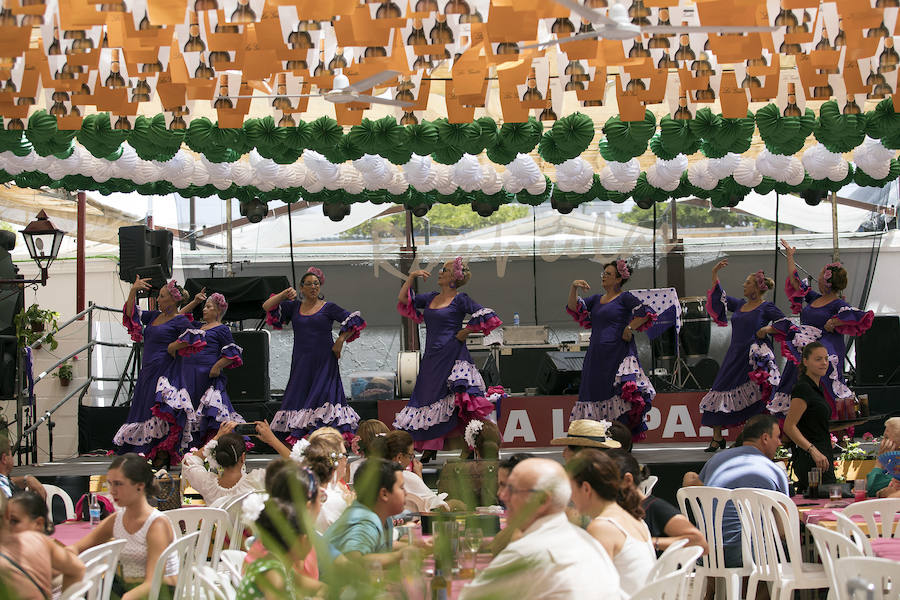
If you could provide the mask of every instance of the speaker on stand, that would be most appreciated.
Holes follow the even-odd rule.
[[[900,356],[896,351],[900,343],[900,316],[875,316],[872,327],[865,333],[856,339],[856,364],[857,385],[862,386],[895,385],[900,384]]]
[[[240,403],[267,403],[270,399],[269,350],[269,330],[246,330],[233,332],[234,342],[243,349],[242,357],[243,363],[241,367],[226,370],[227,382],[226,390],[232,403],[236,405]],[[240,408],[236,406],[237,411],[241,412]]]
[[[133,282],[136,276],[147,277],[151,278],[151,295],[155,295],[158,291],[172,275],[173,263],[173,233],[168,230],[153,230],[142,225],[119,227],[119,244],[120,256],[119,275],[121,280],[128,282]]]
[[[540,393],[545,395],[578,394],[580,386],[581,376],[586,352],[547,351],[539,366],[537,373],[537,386]]]

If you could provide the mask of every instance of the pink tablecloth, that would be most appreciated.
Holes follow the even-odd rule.
[[[875,538],[870,540],[871,545],[874,553],[877,557],[900,561],[900,539],[896,538]]]
[[[78,541],[87,535],[92,529],[90,522],[84,521],[67,521],[56,526],[52,537],[63,544],[68,546]]]

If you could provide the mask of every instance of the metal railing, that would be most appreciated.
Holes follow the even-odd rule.
[[[19,365],[16,388],[17,440],[12,453],[17,455],[19,464],[23,464],[22,457],[25,456],[25,465],[30,457],[32,462],[37,462],[37,431],[42,425],[47,424],[49,446],[48,450],[49,460],[53,461],[53,426],[52,415],[73,398],[78,396],[79,405],[94,382],[118,382],[113,399],[113,406],[125,384],[129,382],[128,397],[130,396],[140,361],[140,352],[141,344],[107,342],[93,339],[94,311],[104,311],[122,314],[122,310],[89,303],[88,307],[75,315],[54,330],[46,333],[28,347],[32,351],[39,349],[48,338],[87,316],[87,343],[58,361],[54,365],[38,374],[32,379],[35,385],[46,377],[58,367],[82,352],[87,351],[87,380],[46,411],[36,419],[36,403],[32,404],[24,371],[24,351],[19,353]],[[130,348],[131,352],[120,377],[98,377],[93,375],[93,353],[96,346],[109,347]]]

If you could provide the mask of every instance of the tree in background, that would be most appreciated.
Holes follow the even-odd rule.
[[[524,218],[529,214],[529,207],[521,205],[504,205],[488,217],[481,217],[467,205],[457,206],[446,204],[434,204],[424,218],[413,217],[413,230],[416,236],[423,236],[430,224],[430,235],[455,235]],[[405,225],[405,214],[401,212],[389,216],[369,220],[340,234],[341,238],[403,237]]]
[[[774,229],[775,223],[771,221],[750,215],[737,210],[731,209],[706,208],[685,203],[678,203],[677,220],[679,228],[749,227],[753,227],[757,229]],[[631,210],[619,215],[619,221],[648,228],[653,228],[653,210],[634,206]],[[657,206],[657,225],[670,220],[671,206],[670,201]]]

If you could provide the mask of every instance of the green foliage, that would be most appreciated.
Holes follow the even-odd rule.
[[[35,303],[19,312],[14,318],[17,337],[20,347],[31,346],[43,337],[45,343],[49,344],[50,349],[54,350],[59,346],[53,335],[58,331],[58,323],[59,313],[49,310],[42,309]]]
[[[448,204],[434,204],[427,215],[428,222],[421,218],[413,217],[413,231],[418,236],[423,236],[430,222],[430,235],[453,235],[519,219],[528,215],[528,206],[504,204],[489,217],[481,217],[466,205],[455,206]],[[402,237],[405,226],[405,213],[399,213],[378,219],[371,219],[342,233],[341,238]]]
[[[774,222],[740,213],[716,209],[712,210],[682,203],[678,205],[677,216],[679,228],[704,227],[722,227],[726,226],[739,227],[752,226],[759,229],[774,229]],[[652,209],[642,209],[636,206],[632,210],[619,216],[619,220],[626,223],[649,228],[653,228],[653,214]],[[667,203],[657,207],[657,224],[663,223],[670,219],[671,205]]]
[[[53,377],[57,377],[61,379],[67,380],[71,380],[73,377],[73,366],[67,361],[62,363],[52,375]]]

